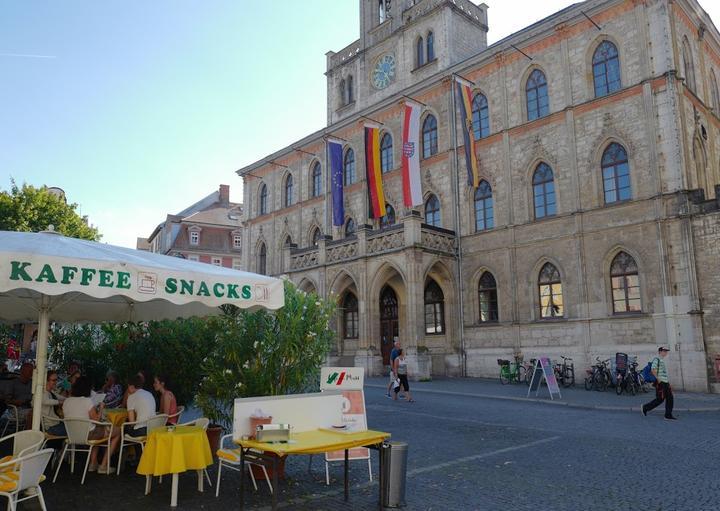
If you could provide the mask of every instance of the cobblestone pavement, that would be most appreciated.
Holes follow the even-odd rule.
[[[720,412],[681,413],[679,422],[665,422],[658,411],[645,418],[638,413],[549,406],[532,402],[481,398],[455,393],[432,392],[416,384],[415,403],[388,400],[380,388],[366,387],[367,417],[371,428],[392,432],[393,440],[409,442],[409,451],[406,501],[408,510],[615,510],[640,509],[656,511],[720,509],[720,481],[717,470],[720,455]],[[44,483],[46,499],[50,510],[104,509],[125,510],[169,508],[170,480],[154,485],[151,496],[143,496],[144,478],[129,471],[118,476],[89,475],[84,486],[79,485],[80,477],[64,467],[56,484]],[[331,486],[325,486],[323,460],[316,456],[309,476],[307,457],[292,457],[286,466],[287,480],[281,484],[281,509],[333,510],[377,509],[378,484],[368,482],[366,463],[358,461],[351,464],[350,503],[343,502],[341,464],[331,468]],[[238,508],[238,473],[224,474],[220,499],[215,498],[213,488],[197,494],[194,474],[181,475],[178,510]],[[249,510],[269,510],[270,498],[266,487],[260,486],[258,493],[248,489]],[[373,453],[373,467],[377,471],[377,455]],[[214,483],[216,471],[209,470]]]

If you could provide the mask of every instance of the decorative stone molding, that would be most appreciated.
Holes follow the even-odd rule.
[[[456,240],[454,235],[447,234],[440,232],[427,229],[422,229],[421,239],[423,247],[429,249],[436,250],[450,254],[455,254],[455,244]]]
[[[352,240],[340,245],[328,247],[326,249],[326,263],[333,263],[352,258],[358,255],[358,244],[357,240]]]
[[[318,265],[319,259],[319,250],[313,250],[297,254],[291,255],[290,268],[292,270],[300,270],[313,267]]]
[[[401,228],[397,230],[391,231],[372,237],[367,240],[367,253],[370,254],[379,253],[403,247],[404,245],[404,232]]]

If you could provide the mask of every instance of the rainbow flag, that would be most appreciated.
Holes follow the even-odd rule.
[[[382,178],[380,154],[379,126],[373,124],[365,123],[364,127],[365,139],[365,153],[369,206],[369,214],[371,218],[380,218],[386,215],[385,201]]]
[[[464,148],[468,178],[468,185],[477,188],[480,180],[479,171],[479,167],[476,152],[475,140],[472,123],[472,91],[469,83],[460,80],[456,77],[457,90],[459,99],[463,137],[464,137]]]

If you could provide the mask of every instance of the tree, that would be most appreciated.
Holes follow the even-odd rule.
[[[12,179],[10,191],[0,191],[0,230],[12,231],[35,232],[46,230],[49,225],[53,225],[55,230],[64,235],[71,237],[97,241],[101,238],[97,228],[88,225],[86,219],[80,216],[76,211],[78,207],[77,203],[67,204],[64,198],[50,192],[47,187],[36,188],[24,183],[20,189],[16,184]]]

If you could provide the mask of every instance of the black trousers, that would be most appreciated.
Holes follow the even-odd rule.
[[[652,410],[658,406],[664,401],[665,403],[665,417],[667,418],[672,417],[673,403],[674,402],[672,390],[669,383],[662,382],[658,382],[656,386],[656,398],[652,401],[644,405],[643,404],[643,409],[646,413]]]

